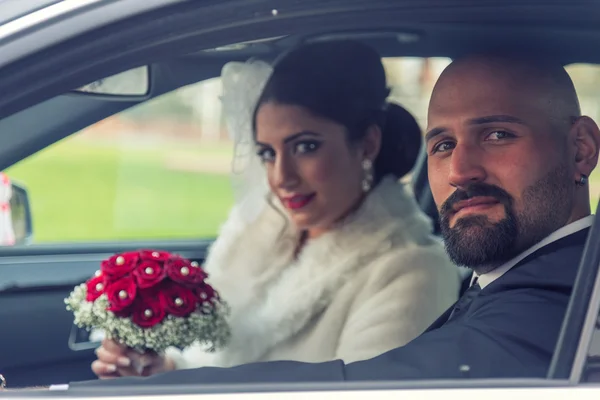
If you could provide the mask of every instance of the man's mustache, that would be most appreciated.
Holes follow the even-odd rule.
[[[456,189],[441,206],[440,212],[440,216],[446,216],[452,212],[456,203],[476,197],[491,197],[495,199],[506,207],[510,207],[512,204],[512,197],[509,193],[497,186],[483,183],[474,183],[463,189]]]

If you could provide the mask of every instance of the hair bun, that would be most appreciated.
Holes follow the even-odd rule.
[[[385,114],[385,120],[382,132],[382,139],[380,152],[375,161],[375,169],[379,171],[383,174],[391,174],[399,178],[403,177],[413,169],[420,152],[422,141],[422,132],[417,121],[412,114],[402,107],[397,104],[388,102]]]

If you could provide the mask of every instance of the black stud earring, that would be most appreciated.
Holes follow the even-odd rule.
[[[579,181],[576,181],[576,184],[579,186],[584,186],[586,185],[588,181],[588,177],[587,176],[582,174]]]

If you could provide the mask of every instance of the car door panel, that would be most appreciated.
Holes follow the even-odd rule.
[[[94,351],[98,343],[89,343],[87,333],[74,327],[72,313],[66,310],[64,300],[76,285],[90,278],[99,267],[101,261],[114,253],[143,248],[164,249],[202,263],[210,241],[195,242],[107,244],[88,246],[40,246],[4,249],[0,250],[0,321],[1,327],[0,332],[0,370],[13,387],[43,385],[80,380],[95,379],[89,365],[95,359]]]
[[[77,379],[93,379],[89,365],[93,359],[93,350],[77,352],[69,350],[68,340],[73,320],[72,315],[65,309],[63,300],[73,288],[64,285],[54,287],[40,288],[35,287],[30,290],[13,291],[0,295],[0,320],[9,321],[10,329],[0,329],[0,340],[3,344],[2,358],[0,366],[11,386],[25,386],[42,385]]]

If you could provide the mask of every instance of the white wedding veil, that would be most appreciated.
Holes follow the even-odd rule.
[[[253,115],[260,96],[273,70],[272,66],[261,60],[250,60],[246,62],[229,62],[223,67],[221,76],[222,84],[222,107],[228,132],[234,146],[231,175],[232,185],[235,204],[239,209],[239,215],[243,217],[247,223],[253,222],[268,203],[267,198],[269,191],[264,168],[256,154],[253,133]]]

